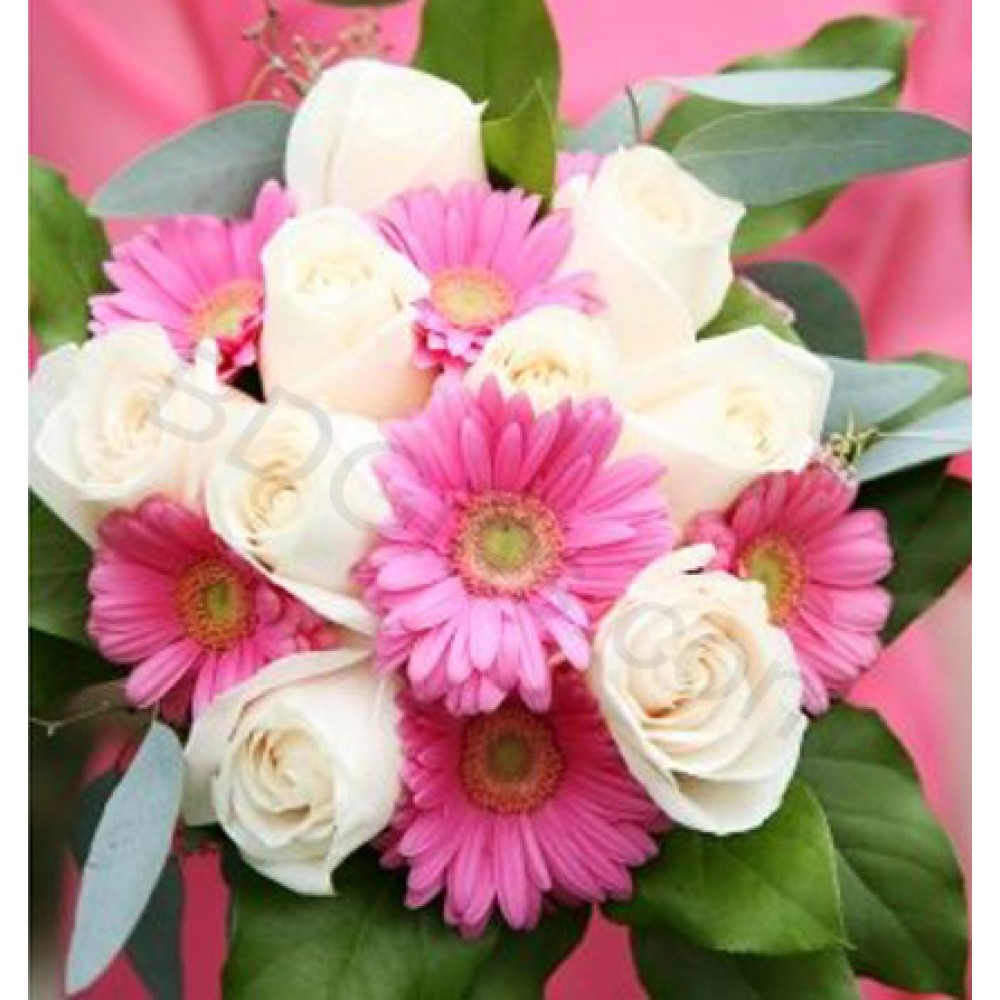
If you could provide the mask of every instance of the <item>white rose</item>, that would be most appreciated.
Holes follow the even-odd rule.
[[[269,397],[277,388],[293,391],[332,409],[380,418],[400,415],[423,404],[430,391],[432,375],[415,367],[411,360],[413,342],[411,302],[427,294],[429,283],[404,256],[394,251],[362,217],[346,209],[332,208],[288,220],[264,248],[263,260],[265,275],[265,316],[262,343],[262,376]]]
[[[369,549],[375,525],[387,508],[372,467],[374,458],[386,450],[376,423],[365,418],[331,413],[313,405],[279,399],[259,409],[228,456],[213,467],[206,488],[206,507],[213,530],[267,576],[332,621],[366,633],[374,630],[374,619],[363,604],[351,576],[351,567]]]
[[[733,275],[729,247],[744,209],[739,204],[714,194],[660,149],[641,145],[607,156],[593,178],[576,174],[557,191],[556,205],[571,211],[574,239],[561,268],[562,272],[589,271],[597,275],[599,293],[607,304],[609,321],[619,342],[624,364],[639,363],[694,343],[695,333],[719,310]]]
[[[178,359],[164,330],[152,324],[130,324],[79,345],[66,345],[42,357],[30,382],[30,486],[48,506],[88,543],[95,543],[97,525],[111,509],[129,506],[156,492],[182,502],[198,503],[208,468],[252,411],[252,401],[217,382],[212,344],[193,366]]]
[[[297,109],[288,138],[285,166],[288,185],[301,212],[336,204],[366,213],[405,190],[431,184],[445,188],[457,182],[486,179],[481,140],[481,106],[474,104],[458,86],[418,70],[375,60],[359,59],[345,61],[324,72]]]
[[[618,358],[611,333],[605,323],[576,310],[561,306],[544,306],[536,309],[504,325],[491,336],[479,358],[466,374],[466,383],[476,388],[489,376],[495,376],[505,393],[524,392],[538,411],[552,407],[565,400],[608,394]]]
[[[806,720],[800,709],[801,683],[791,643],[784,631],[770,624],[763,586],[720,572],[685,572],[705,565],[712,555],[712,546],[696,546],[662,558],[641,574],[603,621],[597,636],[589,676],[613,735],[631,771],[667,815],[682,825],[719,835],[749,830],[763,822],[778,808],[797,762]]]
[[[725,509],[751,481],[768,472],[803,469],[818,447],[832,383],[832,372],[827,364],[803,348],[783,341],[761,327],[756,327],[702,341],[687,350],[633,370],[619,383],[620,402],[626,413],[622,450],[652,453],[664,462],[666,470],[662,483],[674,517],[682,525],[699,512]]]
[[[383,831],[391,818],[400,790],[401,751],[397,731],[397,713],[391,683],[375,675],[368,653],[357,650],[334,650],[292,656],[275,662],[244,683],[222,694],[195,720],[185,752],[186,766],[183,812],[186,823],[193,825],[219,824],[251,867],[295,892],[313,895],[333,894],[332,872],[347,856]]]

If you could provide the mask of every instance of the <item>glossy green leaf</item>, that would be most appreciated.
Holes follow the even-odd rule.
[[[536,87],[528,95],[520,107],[511,116],[486,121],[483,125],[483,143],[487,162],[494,175],[503,183],[536,193],[548,199],[553,189],[556,160],[555,126],[550,109],[540,88]]]
[[[780,304],[769,299],[766,293],[744,280],[738,278],[731,283],[719,312],[698,334],[698,340],[723,335],[754,326],[763,326],[780,338],[800,345],[801,340],[787,318],[780,310]]]
[[[838,20],[824,26],[802,45],[774,53],[759,54],[740,61],[727,68],[731,70],[771,68],[838,68],[881,67],[892,73],[892,80],[876,93],[847,102],[846,106],[887,107],[895,104],[905,75],[906,53],[914,31],[914,24],[910,21],[861,16]],[[789,238],[816,221],[839,191],[834,189],[819,192],[775,206],[752,207],[741,222],[734,245],[736,254],[749,253]],[[680,102],[668,112],[657,132],[655,141],[668,150],[673,149],[684,135],[715,119],[744,111],[745,106],[694,97]]]
[[[89,315],[89,297],[109,287],[101,267],[111,253],[102,223],[89,214],[84,204],[73,195],[62,175],[40,161],[29,158],[29,320],[33,331],[47,350],[64,343],[80,343],[86,338]]]
[[[662,118],[670,99],[672,89],[666,81],[652,80],[636,84],[603,108],[587,123],[579,128],[569,130],[564,137],[564,147],[573,152],[588,151],[600,154],[612,153],[620,148],[627,148],[643,140]]]
[[[181,956],[181,927],[183,900],[183,879],[177,857],[170,856],[143,912],[126,945],[126,952],[131,965],[153,1000],[182,1000],[183,978]],[[71,836],[72,853],[78,865],[82,867],[88,854],[104,808],[121,780],[116,772],[107,772],[89,783],[80,794]]]
[[[793,312],[795,330],[810,349],[816,353],[863,360],[866,352],[866,338],[859,309],[850,294],[832,274],[817,265],[803,261],[768,261],[747,266],[742,272],[762,289],[788,305]]]
[[[858,973],[915,992],[963,994],[968,945],[967,913],[962,876],[951,846],[923,799],[918,779],[905,750],[874,712],[841,705],[814,722],[808,731],[799,770],[823,806],[833,834],[852,961]]]
[[[779,958],[735,955],[698,948],[679,935],[663,927],[655,929],[634,928],[631,935],[632,951],[640,977],[651,1000],[859,1000],[860,996],[855,976],[843,951],[819,952]]]
[[[488,102],[486,118],[503,118],[516,112],[538,83],[549,108],[558,108],[560,68],[558,40],[544,0],[427,0],[423,10],[420,40],[414,58],[416,67],[459,85],[474,100]]]
[[[871,362],[832,357],[826,359],[833,371],[834,381],[824,424],[824,434],[846,431],[850,428],[861,429],[873,428],[908,408],[934,390],[941,380],[941,376],[934,370],[924,365],[890,362]]]
[[[382,869],[374,853],[364,849],[347,860],[337,871],[337,897],[317,898],[297,895],[260,876],[235,859],[228,869],[232,893],[230,954],[224,972],[224,995],[235,1000],[286,1000],[291,996],[330,1000],[369,1000],[376,997],[432,997],[436,1000],[491,1000],[509,997],[541,999],[546,979],[584,933],[586,912],[563,910],[542,922],[533,934],[516,934],[493,923],[480,938],[466,940],[444,923],[435,904],[411,911],[404,904],[404,875]]]
[[[823,109],[754,111],[719,119],[684,137],[673,152],[679,163],[718,193],[751,205],[773,205],[868,175],[899,171],[918,166],[967,156],[972,146],[968,134],[950,123],[925,114],[879,109]]]
[[[811,67],[807,68],[735,70],[709,76],[679,77],[670,78],[669,82],[687,93],[722,102],[753,106],[793,105],[797,106],[832,103],[870,95],[892,82],[894,73],[883,68],[862,67],[838,70]]]
[[[34,714],[48,715],[87,687],[119,680],[123,675],[123,669],[106,661],[94,650],[34,629],[29,630],[29,705]]]
[[[802,784],[792,783],[778,812],[759,828],[745,834],[717,837],[678,827],[664,838],[659,855],[635,874],[633,899],[607,907],[610,916],[618,921],[649,928],[670,927],[701,947],[741,954],[786,955],[841,947],[844,937],[832,842],[823,812],[813,795]]]
[[[163,872],[171,847],[180,804],[183,770],[183,752],[175,732],[154,721],[128,771],[103,810],[82,873],[67,961],[66,988],[71,995],[89,987],[106,969],[131,937]]]
[[[225,110],[172,137],[126,165],[98,190],[90,207],[102,217],[163,216],[182,214],[208,214],[223,217],[248,216],[260,187],[269,179],[282,179],[286,140],[292,117],[291,110],[272,102],[247,102]]]

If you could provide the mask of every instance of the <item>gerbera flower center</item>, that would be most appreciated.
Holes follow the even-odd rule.
[[[492,493],[477,498],[463,511],[456,536],[454,559],[458,571],[473,592],[487,594],[523,594],[554,574],[558,568],[563,547],[562,533],[555,515],[545,504],[534,498]]]
[[[515,295],[508,281],[489,269],[473,267],[457,267],[441,271],[433,279],[429,298],[434,306],[448,321],[461,328],[476,328],[496,324],[510,317],[515,307]]]
[[[556,792],[564,770],[564,761],[550,724],[545,717],[533,714],[521,705],[508,703],[492,714],[475,717],[467,726],[463,735],[460,764],[460,776],[466,794],[475,805],[494,813],[525,813],[535,811]]]
[[[770,535],[755,540],[742,554],[739,567],[741,575],[758,581],[765,587],[771,620],[776,624],[783,625],[791,618],[797,608],[805,583],[805,574],[802,560],[795,548],[786,538]]]
[[[258,310],[262,293],[260,283],[249,279],[241,279],[222,285],[200,300],[193,310],[189,321],[191,334],[197,340],[208,338],[224,341],[239,336],[244,321]]]
[[[193,564],[179,576],[175,592],[176,607],[182,623],[189,637],[205,648],[219,652],[227,650],[252,631],[252,600],[246,584],[235,569],[222,560],[210,558]]]

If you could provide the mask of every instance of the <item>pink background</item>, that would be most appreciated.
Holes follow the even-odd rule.
[[[86,194],[122,162],[156,140],[241,97],[259,62],[239,31],[261,15],[255,0],[31,0],[31,151],[68,172],[75,189]],[[971,10],[965,0],[550,0],[563,48],[565,116],[580,120],[631,81],[654,74],[706,73],[741,55],[798,43],[825,21],[854,13],[886,13],[914,18],[922,24],[914,48],[906,104],[970,125]],[[945,351],[969,359],[971,347],[970,170],[965,162],[857,184],[810,233],[782,247],[777,256],[810,258],[833,269],[859,296],[875,355],[894,355],[921,349]],[[855,700],[878,705],[915,755],[933,804],[968,862],[968,589],[962,585],[926,621],[908,631],[858,689]],[[188,867],[185,982],[188,1000],[215,1000],[223,957],[225,901],[210,859],[195,859]],[[554,978],[548,995],[559,1000],[633,1000],[644,995],[631,971],[624,932],[596,919],[583,946]],[[418,1],[385,11],[381,19],[394,58],[407,59],[415,41]],[[313,4],[289,0],[284,5],[289,21],[317,37],[330,37],[349,15]],[[120,963],[89,996],[109,1000],[142,996],[130,971]],[[909,994],[873,988],[867,996],[884,1000]]]

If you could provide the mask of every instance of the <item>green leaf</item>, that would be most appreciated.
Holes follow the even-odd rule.
[[[544,0],[428,0],[423,11],[420,41],[414,59],[416,67],[459,85],[474,100],[488,102],[486,118],[502,118],[515,113],[538,82],[548,107],[558,108],[560,68],[558,40]]]
[[[232,892],[230,953],[224,972],[224,995],[242,1000],[286,1000],[291,997],[337,1000],[367,1000],[378,997],[432,997],[442,1000],[542,997],[545,980],[582,935],[586,921],[585,911],[563,911],[547,919],[531,934],[517,934],[492,923],[481,937],[467,941],[443,923],[436,905],[410,911],[404,904],[404,875],[384,870],[371,850],[362,850],[337,869],[337,897],[313,898],[297,895],[260,876],[235,859],[228,869]]]
[[[898,171],[921,165],[968,156],[971,146],[968,133],[946,121],[924,114],[891,110],[826,108],[820,109],[754,111],[719,119],[686,136],[673,152],[679,163],[720,194],[753,205],[773,205],[868,175]]]
[[[886,107],[896,103],[905,75],[906,52],[914,32],[913,22],[861,16],[834,21],[822,28],[802,45],[778,52],[756,55],[733,64],[728,70],[772,68],[837,68],[882,67],[893,74],[892,81],[876,93],[849,102],[843,106]],[[776,206],[751,207],[742,221],[735,240],[734,253],[750,253],[788,238],[806,228],[819,218],[839,191],[835,189],[816,193]],[[710,121],[746,110],[743,106],[691,97],[677,104],[665,118],[655,137],[656,143],[671,151],[683,136]]]
[[[260,187],[269,179],[282,179],[285,145],[293,113],[281,105],[269,102],[251,102],[235,106],[205,120],[171,138],[126,165],[98,190],[90,206],[102,217],[163,216],[182,214],[208,214],[223,217],[248,216]]]
[[[882,429],[889,430],[904,426],[969,395],[969,380],[968,365],[959,359],[930,352],[921,352],[898,360],[923,365],[937,372],[942,378],[936,387],[911,407],[890,420],[882,423]]]
[[[126,951],[132,966],[153,1000],[181,1000],[183,982],[181,958],[181,927],[183,900],[183,881],[178,860],[172,855],[168,860],[143,912],[126,945]],[[96,829],[104,809],[119,783],[119,776],[113,772],[107,772],[88,784],[80,794],[71,835],[71,850],[78,866],[82,867],[91,847]]]
[[[753,326],[763,326],[782,339],[800,345],[801,340],[777,305],[747,281],[738,278],[731,283],[719,312],[698,334],[698,339],[705,339],[730,333]]]
[[[793,782],[779,811],[758,829],[744,834],[717,837],[678,827],[664,837],[659,855],[636,873],[633,899],[606,908],[614,920],[649,928],[670,927],[701,947],[743,954],[782,955],[838,948],[844,941],[832,842],[821,807],[805,786]]]
[[[942,377],[934,370],[924,365],[890,362],[871,362],[832,357],[825,359],[833,370],[834,380],[831,395],[824,422],[824,434],[846,431],[849,427],[865,429],[874,427],[904,411],[937,387]]]
[[[812,724],[807,733],[799,770],[822,803],[833,834],[853,965],[859,974],[914,992],[962,994],[968,947],[967,913],[962,876],[952,848],[923,799],[916,772],[903,748],[876,713],[841,704]]]
[[[66,968],[66,990],[72,995],[90,986],[108,967],[131,936],[160,878],[169,855],[180,804],[183,770],[183,752],[175,732],[154,721],[131,766],[104,809],[83,868]]]
[[[483,141],[487,162],[492,172],[504,182],[549,198],[553,189],[556,159],[555,125],[551,111],[540,88],[536,86],[516,111],[508,117],[486,121],[483,125]]]
[[[29,623],[33,629],[84,645],[90,645],[86,630],[86,620],[90,601],[87,581],[92,559],[90,549],[39,500],[32,494],[29,500]]]
[[[64,177],[52,168],[33,158],[29,158],[29,315],[31,327],[46,349],[69,343],[80,343],[86,338],[89,315],[89,297],[109,287],[101,266],[110,254],[110,248],[102,225],[71,192]]]
[[[751,106],[804,105],[825,104],[867,96],[883,88],[893,80],[893,73],[883,68],[857,68],[834,70],[811,68],[735,70],[707,76],[670,78],[670,83],[685,92],[718,101]]]
[[[121,669],[109,663],[92,650],[46,633],[29,629],[29,702],[32,713],[43,715],[59,707],[79,692],[90,686],[119,680],[122,675]]]
[[[665,928],[650,929],[634,928],[631,934],[632,950],[640,977],[652,1000],[859,1000],[860,995],[853,971],[842,951],[820,952],[781,958],[735,955],[701,949]]]
[[[589,151],[601,154],[613,153],[620,148],[627,148],[642,140],[663,116],[672,92],[669,84],[661,80],[652,80],[632,85],[625,93],[611,101],[586,124],[578,128],[568,130],[564,137],[563,146],[570,151]]]
[[[831,273],[814,264],[802,261],[770,261],[747,266],[743,271],[754,283],[789,306],[794,313],[794,327],[807,346],[816,353],[863,360],[866,352],[866,338],[859,309],[850,294]]]

